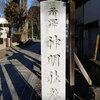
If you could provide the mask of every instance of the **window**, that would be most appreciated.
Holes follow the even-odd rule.
[[[0,44],[3,44],[3,40],[4,39],[0,38]]]
[[[0,24],[0,27],[2,27],[2,24]]]

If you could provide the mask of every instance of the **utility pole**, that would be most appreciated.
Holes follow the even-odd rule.
[[[100,36],[100,21],[98,21],[98,27],[99,25],[98,33],[96,41],[96,45],[95,49],[94,60],[96,60],[97,56],[98,49]]]
[[[70,16],[69,21],[70,19],[70,25],[69,23],[70,27],[70,86],[74,86],[75,84],[75,75],[74,66],[75,68],[74,61],[74,56],[75,42],[75,38],[74,40],[75,36],[75,2],[73,0],[69,0],[70,6]]]
[[[32,23],[32,40],[34,40],[33,35],[33,20]]]

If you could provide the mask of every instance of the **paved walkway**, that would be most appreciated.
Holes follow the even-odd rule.
[[[40,43],[38,42],[29,47],[22,49],[18,47],[12,48],[7,49],[7,54],[8,56],[2,59],[0,59],[0,100],[40,100],[41,92],[41,85],[40,81],[41,77],[40,72]]]

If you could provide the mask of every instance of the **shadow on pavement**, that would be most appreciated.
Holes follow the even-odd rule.
[[[13,100],[12,96],[12,92],[14,92],[18,97],[21,100],[41,100],[41,98],[38,94],[35,89],[30,86],[30,85],[25,79],[22,74],[23,73],[20,73],[16,67],[11,63],[9,64],[5,64],[3,67],[5,71],[3,71],[1,65],[0,68],[0,80],[1,78],[0,83],[1,81],[0,86],[1,84],[0,93],[0,100],[3,95],[3,100]],[[41,70],[41,66],[40,68],[41,63],[40,61],[32,57],[27,54],[23,53],[18,50],[14,49],[16,48],[13,48],[9,49],[10,53],[11,51],[13,55],[8,57],[9,62],[15,60],[16,60],[22,64],[23,66],[24,67],[29,70],[40,79],[41,79],[41,74],[39,73],[40,72],[35,69],[39,68],[37,69]],[[33,44],[37,46],[33,47],[31,47],[27,49],[28,48],[24,49],[26,48],[23,49],[39,54],[40,54],[40,44],[39,42],[37,43]],[[7,71],[6,72],[7,77],[5,79],[5,73],[3,72]],[[15,91],[11,90],[13,91],[10,90],[13,89],[9,87],[12,86]],[[6,83],[8,82],[7,80],[9,79],[10,83]],[[31,99],[30,98],[30,93],[31,95]],[[18,53],[13,52],[15,51]],[[38,49],[36,49],[37,47]],[[39,48],[38,47],[39,45]],[[12,49],[14,50],[11,50]],[[8,76],[8,79],[7,78]]]
[[[8,86],[3,72],[2,67],[0,64],[0,100],[2,99],[5,100],[13,100]],[[8,96],[8,94],[9,94],[9,95]]]
[[[41,44],[42,43],[38,42],[29,41],[24,44],[23,43],[19,44],[18,48],[19,46],[22,50],[23,49],[33,52],[37,54],[41,54],[41,48],[40,50]],[[33,45],[34,45],[34,46],[33,47]]]
[[[40,66],[40,61],[37,60],[37,59],[30,57],[30,56],[20,52],[16,50],[18,53],[14,53],[12,56],[8,57],[8,60],[11,60],[16,59],[21,63],[27,68],[31,71],[39,78],[41,78],[41,75],[39,74],[40,73],[34,70],[34,66],[35,66],[40,69],[41,69]],[[24,57],[26,56],[32,59],[34,61],[31,61],[28,59]],[[13,49],[15,50],[14,47]]]

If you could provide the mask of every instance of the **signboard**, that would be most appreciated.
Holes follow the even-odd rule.
[[[57,1],[53,1],[49,0],[51,1],[45,1],[41,2],[41,52],[42,74],[42,100],[65,100],[66,90],[66,4],[65,2]]]

